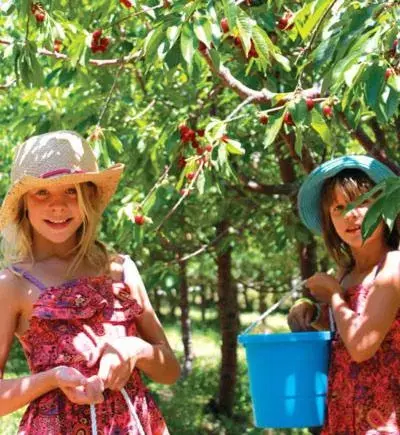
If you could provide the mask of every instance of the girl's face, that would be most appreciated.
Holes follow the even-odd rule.
[[[32,189],[26,195],[26,205],[28,213],[28,218],[33,228],[34,234],[36,237],[40,236],[46,240],[56,244],[64,243],[74,238],[78,229],[81,225],[83,221],[78,202],[78,195],[76,186],[72,184],[55,186]]]
[[[360,248],[363,244],[361,233],[361,226],[365,216],[369,208],[373,202],[373,200],[368,200],[361,204],[357,207],[345,212],[346,207],[350,202],[346,197],[341,189],[337,186],[334,191],[334,197],[329,209],[329,211],[332,223],[339,237],[352,248]],[[382,222],[368,240],[375,239],[376,237],[383,236],[384,227]]]

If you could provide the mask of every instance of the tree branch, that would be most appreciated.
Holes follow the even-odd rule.
[[[289,152],[293,159],[300,163],[307,174],[311,172],[316,166],[314,159],[313,159],[307,146],[303,144],[302,151],[302,155],[300,156],[296,153],[295,148],[295,136],[293,132],[288,135],[281,132],[280,135],[284,141],[288,145]]]
[[[293,196],[297,194],[298,189],[298,185],[295,183],[288,183],[276,185],[269,185],[258,182],[254,180],[251,180],[244,175],[240,175],[239,178],[242,184],[244,189],[253,193],[257,193],[270,196],[274,195],[278,195]]]
[[[343,112],[339,112],[339,119],[349,132],[352,137],[358,140],[363,147],[370,155],[383,163],[391,169],[396,175],[400,175],[400,167],[395,163],[388,157],[385,149],[379,149],[376,145],[360,126],[355,129],[353,129]]]
[[[127,63],[140,57],[143,54],[140,52],[135,52],[127,56],[121,58],[111,59],[89,59],[88,63],[92,65],[100,67],[111,66],[117,66],[122,64]],[[67,55],[53,51],[48,50],[43,48],[37,50],[38,54],[50,57],[54,57],[58,60],[71,60]],[[0,44],[5,45],[10,45],[14,42],[8,40],[0,39]]]
[[[369,124],[374,132],[375,138],[377,143],[382,147],[386,149],[387,149],[388,146],[385,134],[384,132],[377,121],[376,118],[372,118],[369,123]]]

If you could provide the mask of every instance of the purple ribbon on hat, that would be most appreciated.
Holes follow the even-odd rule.
[[[56,175],[65,174],[84,173],[85,173],[85,171],[77,169],[76,170],[72,169],[64,168],[61,168],[46,172],[40,175],[40,178],[48,178]]]

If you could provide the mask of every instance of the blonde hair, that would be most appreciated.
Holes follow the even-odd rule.
[[[68,254],[75,254],[73,260],[66,273],[66,277],[71,276],[73,272],[77,270],[82,261],[86,259],[96,270],[100,270],[105,272],[109,272],[109,254],[104,244],[97,240],[97,230],[101,215],[96,207],[98,195],[98,188],[93,182],[86,182],[84,183],[76,184],[78,203],[83,222],[77,231],[78,243]],[[32,227],[28,217],[26,205],[25,195],[20,198],[18,212],[15,222],[8,225],[2,232],[2,241],[1,241],[4,265],[8,265],[13,263],[27,260],[34,264],[35,260],[32,249],[33,240],[32,233]]]
[[[349,168],[341,171],[333,177],[327,179],[324,183],[321,192],[320,212],[321,214],[322,232],[325,244],[329,252],[337,264],[345,269],[354,266],[354,259],[352,255],[350,247],[340,238],[335,229],[330,216],[330,207],[335,199],[337,189],[340,189],[347,202],[351,202],[361,195],[369,191],[375,184],[366,173],[359,169]],[[396,224],[391,232],[385,223],[385,239],[388,246],[392,249],[398,249],[399,245],[400,237]]]

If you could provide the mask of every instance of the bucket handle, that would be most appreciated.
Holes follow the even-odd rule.
[[[244,330],[243,335],[247,334],[260,322],[274,311],[283,303],[297,292],[307,282],[307,278],[296,285],[288,292],[284,294],[280,300],[279,300],[272,306],[263,313],[251,324]],[[335,328],[332,312],[330,307],[329,309],[329,315],[330,329],[332,332]],[[331,269],[326,273],[330,274],[334,271]]]

